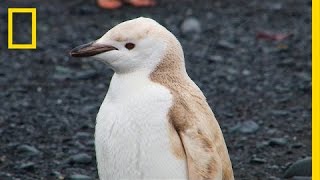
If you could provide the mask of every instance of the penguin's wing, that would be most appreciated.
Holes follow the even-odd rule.
[[[170,111],[169,117],[169,121],[172,125],[179,136],[187,159],[189,180],[221,180],[225,176],[222,171],[224,163],[220,156],[218,151],[224,151],[225,145],[219,125],[218,125],[210,108],[205,99],[199,99],[192,103],[186,101],[182,99],[178,99],[174,104]]]

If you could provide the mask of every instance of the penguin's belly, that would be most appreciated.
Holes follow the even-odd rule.
[[[97,120],[95,136],[96,153],[98,165],[99,176],[101,180],[108,180],[127,179],[132,180],[137,179],[153,180],[158,179],[187,180],[186,160],[176,157],[171,151],[169,135],[167,114],[172,103],[172,97],[168,90],[164,88],[154,87],[145,90],[137,94],[128,96],[125,101],[112,102],[108,100],[108,94],[104,101],[97,116]]]

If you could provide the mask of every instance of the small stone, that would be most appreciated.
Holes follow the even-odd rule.
[[[257,141],[256,146],[258,149],[263,148],[269,145],[269,142],[265,141],[261,141],[263,142],[258,142]]]
[[[4,155],[3,154],[0,158],[0,163],[2,163],[6,161],[6,156]]]
[[[54,171],[50,173],[50,175],[55,177],[60,180],[63,180],[64,178],[64,177],[61,173],[57,171]]]
[[[299,143],[295,143],[294,145],[293,143],[291,147],[297,149],[305,146],[303,145],[305,144]]]
[[[90,146],[94,146],[95,145],[95,141],[93,140],[88,140],[87,142],[86,140],[86,145]]]
[[[181,31],[183,34],[196,33],[200,33],[202,31],[200,21],[193,17],[188,17],[190,18],[186,18],[183,22],[181,26]]]
[[[77,139],[81,140],[85,140],[89,138],[90,138],[90,134],[86,132],[77,132],[74,137]]]
[[[270,180],[282,180],[280,178],[273,176],[271,176],[267,179]]]
[[[207,19],[209,19],[209,20],[214,18],[214,13],[210,12],[209,11],[206,15]]]
[[[60,103],[61,105],[63,101],[61,99],[57,99],[56,102],[56,104],[60,105]]]
[[[223,61],[223,57],[219,55],[211,55],[213,56],[209,56],[209,59],[210,61],[221,62]]]
[[[91,163],[92,159],[93,158],[89,155],[85,153],[80,153],[75,155],[74,155],[70,157],[69,162],[72,163],[87,164]]]
[[[272,110],[271,113],[276,116],[286,116],[290,113],[288,111],[284,110]]]
[[[21,145],[17,147],[17,151],[20,153],[30,156],[38,155],[40,152],[39,150],[32,146],[28,145]]]
[[[277,65],[282,66],[291,66],[295,64],[295,63],[294,59],[290,58],[286,58],[288,59],[284,59],[282,60],[277,62]]]
[[[83,106],[82,111],[83,112],[88,113],[92,113],[98,111],[99,108],[98,107],[96,104],[87,104]]]
[[[282,9],[283,7],[284,6],[280,3],[270,3],[266,6],[268,6],[270,10],[276,10],[277,11]]]
[[[299,72],[301,73],[297,73],[296,76],[304,81],[311,82],[311,74],[307,72]]]
[[[93,70],[89,70],[85,71],[82,71],[78,72],[74,75],[72,79],[83,80],[91,79],[92,78],[97,77],[98,74],[97,71]]]
[[[268,168],[273,169],[278,169],[281,168],[277,165],[272,165]]]
[[[251,74],[252,73],[248,70],[246,69],[245,68],[242,72],[243,75],[247,76]]]
[[[226,49],[234,49],[235,47],[236,46],[232,43],[225,40],[221,40],[217,42],[219,43],[218,44],[217,43],[218,47]]]
[[[245,121],[241,123],[239,123],[235,126],[231,128],[231,132],[238,132],[246,134],[252,133],[256,132],[259,128],[259,125],[253,121]]]
[[[272,146],[283,146],[287,144],[288,142],[286,138],[272,138],[271,140],[270,138],[269,145]]]
[[[70,176],[66,179],[71,180],[91,180],[92,178],[88,176],[80,174],[75,174]]]
[[[32,162],[28,162],[26,163],[22,163],[19,168],[27,171],[33,171],[35,167],[35,164]]]
[[[63,81],[69,79],[71,79],[73,71],[72,69],[66,67],[60,66],[56,66],[55,69],[55,71],[52,76],[53,79]]]
[[[285,172],[284,177],[286,178],[290,178],[296,176],[301,176],[308,177],[310,176],[311,178],[312,170],[312,161],[311,157],[306,157],[306,158],[299,160],[293,163]]]
[[[68,73],[72,73],[74,71],[69,68],[61,66],[56,66],[55,69],[56,72],[59,73],[64,74]]]
[[[311,180],[311,177],[301,176],[295,176],[291,179],[294,180]]]
[[[250,161],[250,163],[255,164],[262,164],[266,163],[266,160],[261,158],[253,157]]]

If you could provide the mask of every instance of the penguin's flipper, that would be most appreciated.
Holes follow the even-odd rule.
[[[211,111],[208,105],[202,102],[191,105],[188,101],[179,98],[171,110],[169,123],[170,122],[178,134],[186,156],[187,161],[188,171],[189,180],[222,180],[225,175],[223,172],[223,168],[225,168],[223,164],[227,164],[229,162],[224,162],[225,159],[221,157],[222,152],[217,152],[224,150],[224,141],[221,136],[217,135],[220,131],[216,125],[213,120],[214,116]],[[199,111],[200,108],[203,111]],[[231,176],[230,180],[233,179]],[[208,109],[204,111],[203,109]],[[232,176],[232,173],[229,174]]]
[[[184,132],[181,132],[180,135],[186,155],[187,159],[188,168],[189,180],[221,180],[223,175],[222,174],[222,167],[221,160],[218,154],[212,144],[211,140],[199,131],[196,129],[189,129]]]

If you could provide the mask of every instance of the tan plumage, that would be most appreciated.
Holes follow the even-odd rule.
[[[187,161],[189,176],[189,180],[234,180],[231,162],[229,158],[228,151],[219,125],[202,92],[187,75],[185,71],[183,52],[180,44],[174,37],[167,39],[171,45],[167,50],[165,57],[151,74],[151,80],[169,88],[174,98],[174,102],[168,115],[169,131],[173,153],[179,158],[187,157]],[[183,145],[183,149],[181,148],[181,144]]]

